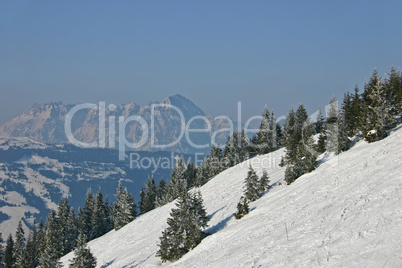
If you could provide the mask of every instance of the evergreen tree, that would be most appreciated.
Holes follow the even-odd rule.
[[[300,104],[295,114],[291,109],[287,118],[290,122],[285,123],[287,131],[286,145],[286,153],[285,157],[282,161],[284,166],[286,163],[285,181],[289,184],[305,173],[312,171],[315,167],[316,154],[314,142],[312,138],[315,131],[315,125],[310,122],[308,118],[307,112],[302,104]]]
[[[187,187],[189,188],[193,187],[196,179],[196,175],[197,169],[194,163],[193,162],[189,162],[187,165],[186,171],[185,172],[185,176],[187,180]]]
[[[315,133],[321,133],[324,128],[325,130],[325,120],[321,110],[321,106],[318,110],[318,112],[315,125]]]
[[[355,89],[355,92],[352,98],[352,118],[351,123],[353,131],[352,135],[356,135],[360,136],[363,130],[363,121],[364,117],[363,114],[362,101],[359,94],[359,89],[356,84],[354,91]]]
[[[94,207],[94,198],[92,192],[92,191],[89,187],[86,194],[86,198],[84,206],[82,210],[82,222],[80,223],[82,228],[84,228],[82,230],[86,237],[89,239],[91,238],[92,226],[92,219]]]
[[[85,233],[84,235],[81,231],[77,239],[77,247],[74,251],[74,257],[70,265],[70,267],[75,268],[89,268],[96,267],[96,259],[92,254],[89,248],[87,247],[86,242]]]
[[[379,140],[387,136],[387,130],[393,127],[396,120],[392,112],[396,110],[396,108],[391,101],[387,99],[387,89],[384,83],[381,78],[377,77],[372,77],[369,82],[365,87],[364,97],[365,117],[365,126],[364,137],[370,142],[374,141]]]
[[[27,242],[26,245],[27,258],[26,263],[26,267],[31,268],[37,267],[38,266],[39,256],[39,252],[40,244],[38,240],[38,234],[37,230],[36,225],[33,225],[33,227],[28,236]]]
[[[4,253],[5,255],[4,249],[2,235],[2,233],[0,233],[0,268],[4,268],[5,267],[4,260]]]
[[[100,187],[99,190],[95,198],[95,201],[91,220],[91,224],[92,228],[91,229],[90,238],[91,240],[101,236],[107,232],[108,230],[107,213],[107,209],[105,205],[103,200],[103,196],[101,192],[101,191]]]
[[[259,131],[256,133],[256,137],[253,142],[253,146],[255,146],[257,150],[255,151],[260,154],[264,154],[268,153],[272,151],[274,147],[273,140],[274,135],[273,130],[273,126],[270,113],[267,107],[266,106],[262,114],[262,119],[259,127]],[[276,134],[275,132],[275,136],[276,138]]]
[[[238,204],[237,205],[237,212],[232,215],[234,215],[236,219],[240,219],[245,215],[249,213],[249,209],[248,202],[247,198],[246,198],[242,196]]]
[[[390,70],[389,76],[384,82],[386,100],[391,108],[390,113],[393,117],[402,115],[402,77],[401,72],[396,70],[393,66]]]
[[[74,248],[77,235],[77,226],[74,209],[70,207],[66,198],[62,198],[60,202],[59,201],[57,216],[59,220],[61,236],[60,239],[62,242],[63,254],[67,254]]]
[[[156,256],[161,258],[163,262],[168,261],[173,261],[178,259],[201,242],[201,240],[205,235],[202,230],[207,226],[208,219],[204,208],[203,208],[201,195],[199,193],[192,195],[187,192],[180,195],[176,204],[177,208],[172,209],[170,216],[172,217],[167,219],[168,227],[163,232],[160,241],[159,249]]]
[[[39,267],[44,268],[52,268],[57,267],[60,265],[58,261],[61,256],[62,256],[63,252],[63,243],[60,239],[62,236],[59,219],[58,219],[54,210],[51,210],[47,218],[46,222],[45,233],[43,239],[43,250],[40,255],[39,262]]]
[[[114,227],[117,231],[119,229],[130,222],[135,218],[136,214],[136,206],[133,199],[132,195],[128,192],[126,188],[125,188],[123,192],[122,185],[122,180],[120,180],[119,183],[118,187],[116,191],[116,203],[115,203],[113,212],[114,214]]]
[[[113,229],[114,229],[113,211],[113,209],[111,205],[108,200],[108,198],[106,195],[105,200],[105,214],[106,212],[105,218],[106,216],[105,220],[107,228],[106,232],[108,232]]]
[[[270,182],[268,174],[266,170],[264,168],[262,176],[259,181],[258,185],[258,189],[259,193],[261,193],[265,192],[268,186],[269,186],[269,182]]]
[[[202,162],[197,170],[196,177],[194,184],[196,187],[200,187],[205,184],[208,180],[209,176],[208,168],[207,158],[203,163]]]
[[[15,234],[16,239],[15,241],[14,248],[15,266],[18,267],[26,267],[26,262],[27,256],[25,246],[25,233],[22,226],[22,222],[20,220],[17,227],[16,236]]]
[[[261,188],[259,184],[259,179],[252,167],[250,164],[249,169],[247,176],[245,180],[245,190],[244,194],[247,199],[251,202],[256,200],[260,197],[259,195],[259,191]]]
[[[175,167],[172,171],[170,180],[167,187],[167,197],[169,201],[169,202],[174,200],[182,194],[187,191],[188,188],[186,175],[187,165],[182,155],[177,161]]]
[[[332,97],[330,101],[330,107],[328,113],[326,125],[327,125],[327,150],[331,152],[338,152],[338,145],[339,139],[338,141],[339,131],[339,118],[338,103],[335,97]]]
[[[152,175],[152,177],[148,179],[145,185],[145,189],[140,190],[142,191],[140,195],[141,198],[140,203],[140,213],[142,214],[152,210],[155,208],[155,204],[157,191],[154,178]]]
[[[156,192],[155,207],[159,207],[164,205],[167,203],[168,203],[166,199],[166,184],[163,178],[161,178],[158,184],[158,186]]]
[[[15,267],[14,247],[14,241],[11,234],[8,237],[6,244],[5,250],[4,263],[6,268],[11,268]]]

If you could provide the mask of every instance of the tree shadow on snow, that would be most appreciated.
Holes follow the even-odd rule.
[[[216,224],[217,225],[212,226],[205,231],[206,233],[211,234],[217,233],[217,232],[225,227],[227,223],[233,216],[233,214],[231,214],[231,215],[222,220]]]

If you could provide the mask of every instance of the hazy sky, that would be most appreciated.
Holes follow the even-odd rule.
[[[146,104],[151,100],[161,100],[170,95],[178,93],[190,99],[208,114],[218,115],[225,114],[235,116],[237,101],[242,101],[244,117],[261,113],[265,104],[279,115],[287,112],[290,106],[297,106],[301,101],[311,112],[320,105],[325,105],[333,94],[340,98],[346,90],[353,90],[355,84],[362,86],[368,79],[373,69],[377,68],[380,74],[387,72],[390,66],[401,67],[402,59],[402,1],[168,1],[0,1],[0,123],[4,123],[36,102],[61,101],[65,103],[83,102],[130,103]]]

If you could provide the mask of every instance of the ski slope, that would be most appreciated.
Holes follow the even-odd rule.
[[[178,261],[171,263],[162,263],[155,256],[162,230],[167,226],[166,221],[170,211],[174,207],[173,203],[146,213],[118,231],[113,231],[89,243],[89,247],[98,260],[98,267],[154,267],[158,266],[181,267],[385,267],[402,267],[402,168],[402,128],[393,132],[390,137],[372,144],[361,141],[348,151],[339,155],[326,158],[314,172],[304,175],[289,186],[278,183],[283,180],[284,168],[277,167],[284,150],[256,157],[220,173],[201,188],[206,208],[211,218],[208,231],[212,234],[203,240],[201,244]],[[232,217],[243,190],[243,186],[249,164],[261,175],[263,166],[267,169],[273,186],[262,198],[250,204],[250,213],[238,221]],[[73,257],[71,253],[60,259],[66,266]]]

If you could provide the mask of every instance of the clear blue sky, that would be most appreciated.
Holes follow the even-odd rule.
[[[236,116],[236,101],[242,101],[244,117],[261,113],[265,104],[279,115],[287,112],[290,106],[297,106],[301,101],[311,112],[320,105],[325,105],[333,94],[340,98],[346,90],[352,91],[355,84],[362,86],[368,79],[373,69],[377,68],[380,74],[387,72],[390,66],[400,67],[402,62],[402,1],[165,1],[0,1],[0,123],[3,123],[36,102],[61,101],[65,103],[105,101],[109,103],[134,103],[143,104],[178,93],[187,97],[209,114]]]

